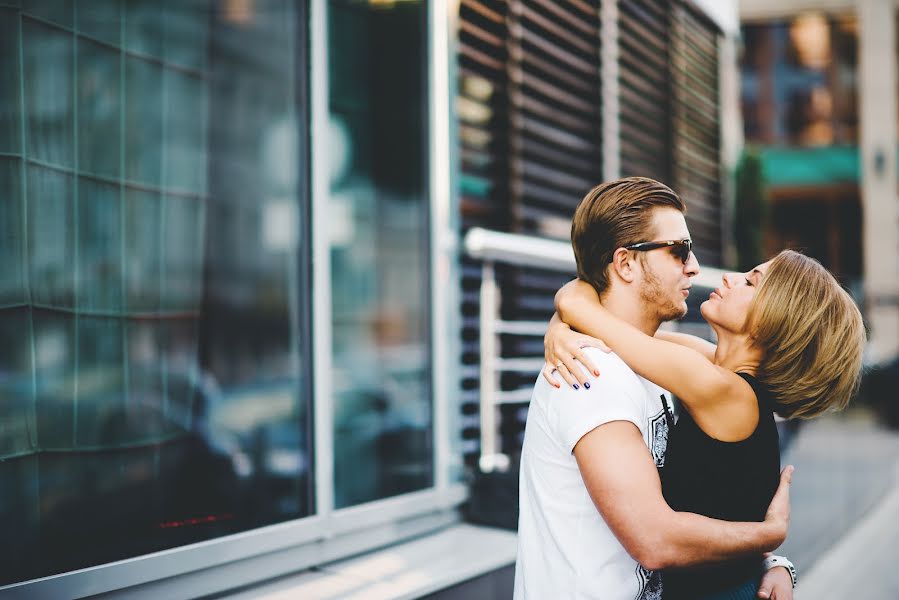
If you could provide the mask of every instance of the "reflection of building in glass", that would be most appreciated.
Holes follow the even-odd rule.
[[[785,247],[799,248],[818,259],[849,286],[866,307],[872,326],[872,358],[876,360],[894,355],[899,348],[895,340],[899,321],[896,269],[882,265],[884,251],[892,257],[899,242],[895,225],[885,226],[883,215],[891,214],[896,192],[896,123],[897,111],[895,69],[897,52],[895,31],[897,15],[892,3],[878,0],[827,3],[826,11],[818,9],[813,2],[757,0],[740,4],[744,47],[742,62],[742,103],[746,142],[758,152],[770,204],[764,242],[766,255]]]

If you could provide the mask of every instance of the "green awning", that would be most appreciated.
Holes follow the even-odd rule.
[[[859,150],[857,146],[828,146],[813,148],[797,148],[769,147],[760,149],[763,172],[767,186],[789,186],[822,185],[845,183],[859,183],[860,176]]]

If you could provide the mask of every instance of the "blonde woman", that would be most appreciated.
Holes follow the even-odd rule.
[[[547,365],[543,374],[555,386],[557,373],[571,385],[584,384],[598,371],[582,350],[588,345],[614,351],[635,373],[672,392],[681,402],[680,416],[669,434],[665,464],[661,471],[664,496],[671,508],[731,521],[761,521],[777,486],[779,466],[778,442],[772,414],[809,419],[826,411],[844,408],[856,391],[860,379],[865,333],[861,315],[852,299],[828,271],[816,261],[797,252],[787,251],[747,273],[729,273],[701,307],[701,313],[717,335],[717,346],[694,336],[660,331],[653,338],[610,314],[591,285],[576,279],[556,293],[556,313],[544,340]],[[665,571],[663,578],[664,599],[719,599],[754,598],[758,583],[758,561],[751,558],[694,569]]]

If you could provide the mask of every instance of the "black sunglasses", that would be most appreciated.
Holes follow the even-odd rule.
[[[649,251],[661,248],[671,248],[672,254],[681,260],[683,264],[686,264],[692,251],[692,239],[675,240],[657,241],[643,242],[623,247],[628,250],[643,251]]]

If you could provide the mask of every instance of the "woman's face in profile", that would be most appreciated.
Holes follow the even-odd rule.
[[[722,278],[722,284],[711,293],[709,299],[702,304],[701,311],[704,318],[711,324],[734,333],[744,333],[749,308],[766,273],[771,261],[767,261],[744,273],[726,273]]]

